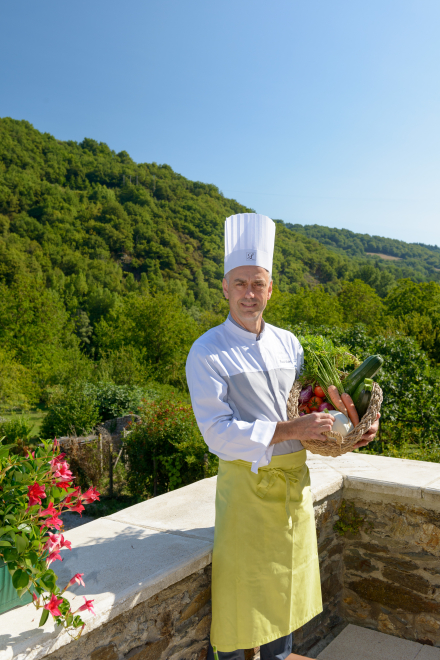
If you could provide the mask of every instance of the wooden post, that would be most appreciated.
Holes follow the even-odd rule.
[[[113,450],[112,442],[110,439],[109,444],[109,496],[113,498]]]
[[[102,476],[103,468],[103,454],[102,439],[102,435],[100,432],[98,435],[98,449],[100,460],[100,470]]]

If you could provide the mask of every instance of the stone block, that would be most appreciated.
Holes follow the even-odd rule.
[[[318,655],[318,660],[415,660],[422,649],[421,645],[415,642],[403,639],[350,624]]]
[[[209,585],[205,590],[198,594],[186,609],[182,613],[179,620],[184,621],[190,618],[197,612],[210,600],[211,596],[211,588]]]
[[[163,654],[170,644],[170,637],[164,637],[154,642],[148,643],[131,651],[124,656],[124,660],[161,660]]]
[[[356,549],[352,549],[344,555],[344,565],[347,570],[356,572],[365,573],[371,573],[378,569],[376,568],[368,558],[363,557]]]
[[[359,619],[362,621],[371,618],[371,605],[359,597],[355,593],[350,595],[346,595],[343,599],[345,615],[353,619]]]
[[[440,648],[434,648],[431,646],[424,645],[417,656],[416,655],[416,660],[440,660]]]
[[[403,586],[409,589],[425,595],[431,594],[433,589],[429,581],[426,579],[416,574],[412,573],[411,574],[394,569],[389,566],[386,566],[382,573],[385,578]]]
[[[103,647],[99,648],[93,651],[90,656],[91,660],[118,660],[118,656],[115,645],[113,643]]]
[[[216,476],[193,483],[183,488],[177,489],[127,508],[109,516],[108,519],[121,523],[146,528],[176,533],[212,542],[214,537]]]
[[[348,587],[362,598],[378,603],[393,610],[401,610],[413,613],[427,612],[427,613],[440,615],[440,604],[424,598],[405,588],[376,578],[371,577],[361,579],[357,581],[351,581]]]
[[[211,615],[205,615],[199,622],[196,627],[194,631],[194,638],[197,640],[201,640],[209,638],[210,629],[211,625]]]
[[[429,615],[425,613],[421,613],[415,617],[415,624],[417,632],[421,632],[420,637],[424,634],[438,634],[440,627],[440,620]]]
[[[367,553],[366,557],[368,557],[374,561],[383,563],[392,567],[395,569],[406,572],[412,572],[419,569],[419,565],[413,561],[403,559],[395,555],[390,553],[389,555],[379,554]]]

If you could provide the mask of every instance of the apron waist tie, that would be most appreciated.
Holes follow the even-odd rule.
[[[286,488],[285,507],[288,523],[288,529],[292,529],[292,518],[290,508],[290,483],[298,483],[299,479],[293,474],[294,471],[283,470],[280,468],[272,468],[264,469],[265,475],[257,487],[257,495],[263,499],[279,477],[284,479],[286,483]]]

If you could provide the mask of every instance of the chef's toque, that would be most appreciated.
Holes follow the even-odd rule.
[[[272,270],[275,235],[275,223],[267,216],[251,213],[244,213],[228,217],[225,222],[225,247],[224,274],[228,273],[232,269],[240,266],[251,265],[263,267],[271,274]]]

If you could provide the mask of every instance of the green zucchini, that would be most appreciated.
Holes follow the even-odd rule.
[[[379,354],[370,356],[356,369],[343,380],[342,385],[346,393],[352,396],[358,387],[366,378],[372,379],[381,367],[383,363],[383,359]]]
[[[372,393],[373,381],[370,379],[366,379],[362,382],[361,382],[352,397],[354,403],[360,419],[364,416],[368,408],[370,401]]]

